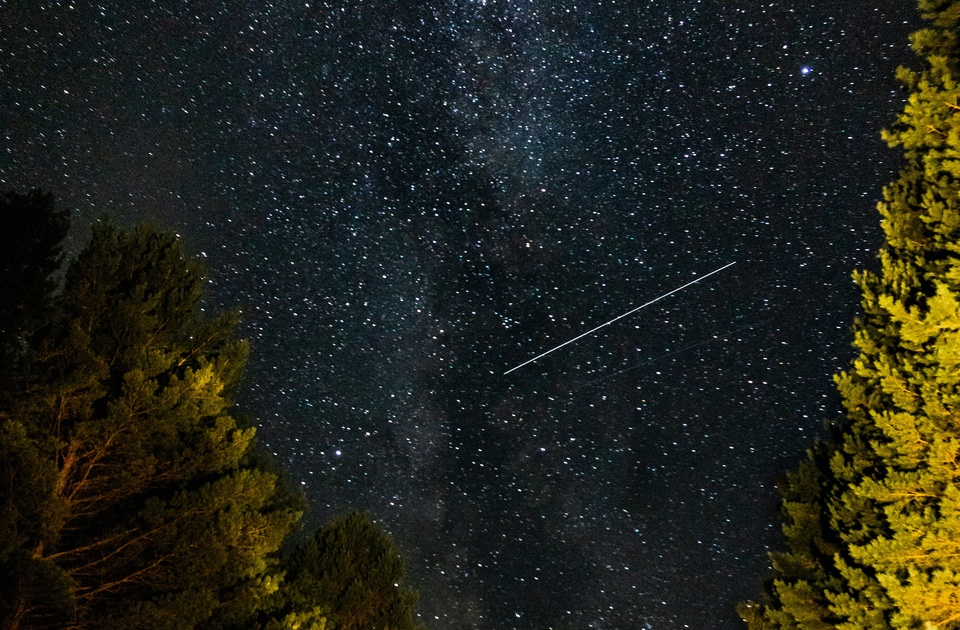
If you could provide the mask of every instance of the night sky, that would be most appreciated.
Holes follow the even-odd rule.
[[[254,345],[241,406],[311,504],[306,531],[348,508],[362,508],[394,536],[407,560],[410,583],[421,591],[420,614],[428,629],[738,628],[736,601],[758,595],[768,567],[766,552],[780,543],[775,484],[840,407],[830,376],[849,363],[858,295],[849,274],[873,263],[881,237],[875,203],[900,162],[878,139],[906,98],[892,77],[897,64],[912,63],[906,36],[917,26],[914,3],[901,0],[531,0],[323,1],[0,0],[0,189],[48,189],[73,216],[70,251],[82,246],[91,222],[107,215],[124,227],[146,220],[179,234],[210,269],[208,309],[241,308],[241,334]],[[737,264],[508,374],[509,368],[731,262]]]

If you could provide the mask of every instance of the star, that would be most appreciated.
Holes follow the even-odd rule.
[[[837,405],[831,377],[851,359],[849,328],[859,307],[849,273],[872,263],[880,236],[874,205],[899,158],[875,139],[902,106],[894,69],[910,61],[901,0],[806,3],[802,15],[788,3],[706,3],[699,0],[429,0],[423,3],[353,2],[214,0],[179,13],[150,0],[92,4],[38,0],[1,5],[4,133],[0,134],[0,189],[46,187],[73,215],[72,253],[106,211],[122,226],[146,220],[180,234],[209,267],[209,311],[242,310],[240,336],[251,341],[251,356],[237,405],[256,421],[258,441],[298,478],[307,477],[308,529],[353,507],[389,525],[421,594],[423,625],[438,630],[520,627],[572,627],[741,628],[733,606],[753,596],[778,538],[776,478],[801,457]],[[728,290],[720,279],[649,306],[638,325],[608,326],[505,377],[501,372],[639,303],[735,258],[743,290]],[[837,91],[804,89],[826,72],[826,54]],[[811,111],[831,125],[811,124]]]

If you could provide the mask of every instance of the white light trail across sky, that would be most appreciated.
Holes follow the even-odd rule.
[[[735,264],[736,260],[727,264],[709,273],[668,292],[661,295],[641,305],[573,338],[533,358],[510,369],[503,373],[505,375],[521,368],[542,358],[561,348],[595,332],[600,329],[634,313],[663,299],[705,279],[726,269]]]

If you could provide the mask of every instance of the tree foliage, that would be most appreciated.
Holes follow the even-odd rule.
[[[897,179],[886,187],[879,207],[885,238],[878,271],[854,274],[861,291],[863,314],[853,328],[859,355],[850,369],[835,378],[846,410],[843,418],[832,427],[833,439],[814,448],[807,461],[782,485],[787,551],[772,555],[774,574],[765,603],[742,603],[739,611],[751,628],[837,628],[841,630],[897,628],[960,629],[960,346],[960,87],[956,81],[960,74],[960,3],[956,0],[920,0],[920,10],[930,26],[912,35],[912,47],[925,63],[920,73],[900,68],[898,76],[912,92],[903,113],[884,137],[890,145],[904,150],[905,164]]]
[[[0,220],[6,228],[22,230],[27,246],[12,259],[0,257],[0,287],[6,292],[0,314],[0,341],[16,369],[0,370],[0,626],[4,628],[240,628],[328,630],[413,628],[414,592],[400,586],[404,564],[389,538],[363,517],[353,514],[337,519],[284,562],[279,549],[301,515],[302,498],[289,489],[272,463],[254,448],[254,429],[236,418],[232,402],[247,358],[247,345],[233,337],[234,314],[207,317],[200,306],[204,281],[200,264],[186,256],[178,239],[143,226],[127,234],[105,223],[94,228],[91,242],[66,269],[60,293],[53,294],[66,224],[48,196],[7,194],[0,198]]]
[[[330,630],[415,630],[419,627],[413,617],[417,594],[401,585],[404,572],[404,562],[391,539],[366,517],[358,513],[351,513],[334,519],[291,555],[287,562],[287,586],[288,607],[294,611],[326,610]]]
[[[39,334],[21,373],[3,384],[12,393],[0,413],[0,607],[4,627],[144,627],[243,626],[280,584],[275,553],[299,516],[273,472],[258,463],[253,453],[254,431],[231,416],[232,399],[246,359],[247,345],[232,338],[234,316],[203,317],[199,305],[204,278],[197,263],[186,258],[177,239],[143,227],[127,235],[109,226],[96,227],[90,244],[69,267],[52,316]]]
[[[55,285],[53,275],[60,267],[62,260],[62,241],[66,235],[69,223],[65,212],[56,209],[51,195],[34,190],[24,194],[11,191],[0,193],[0,353],[0,375],[17,360],[25,344],[24,337],[32,332],[48,314]]]

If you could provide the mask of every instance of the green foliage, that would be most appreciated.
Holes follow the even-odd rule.
[[[390,537],[376,527],[369,519],[358,513],[351,513],[333,520],[288,558],[286,595],[288,609],[294,611],[326,610],[331,630],[414,630],[419,627],[413,619],[417,593],[401,586],[404,572],[404,563]]]
[[[34,239],[28,271],[0,269],[0,284],[21,272],[43,290],[13,297],[4,307],[19,324],[4,333],[5,347],[15,348],[16,369],[0,373],[0,625],[4,628],[260,628],[267,630],[413,629],[414,592],[400,586],[404,565],[389,537],[356,513],[334,521],[282,564],[279,549],[303,511],[302,497],[291,490],[271,461],[254,449],[254,429],[233,414],[233,400],[247,356],[247,345],[233,338],[234,315],[205,318],[199,306],[204,281],[201,267],[185,256],[178,240],[145,227],[126,234],[104,224],[95,229],[90,244],[67,269],[60,294],[51,299],[61,226],[48,197],[28,197],[56,239]]]
[[[246,627],[281,585],[276,552],[300,515],[276,475],[253,456],[254,430],[231,416],[232,399],[246,359],[247,345],[232,338],[233,315],[204,319],[198,306],[204,279],[198,265],[185,257],[178,240],[143,227],[127,235],[107,225],[95,229],[91,243],[70,266],[52,318],[39,335],[17,382],[4,381],[11,402],[0,411],[0,568],[3,572],[0,607],[4,627],[60,626],[109,628],[150,627]]]
[[[922,73],[901,69],[897,74],[912,91],[903,113],[884,137],[892,147],[902,147],[906,160],[898,179],[886,187],[879,208],[886,241],[880,255],[880,271],[855,274],[862,294],[863,315],[853,328],[859,355],[850,369],[836,377],[846,414],[833,428],[833,440],[816,447],[807,463],[783,485],[784,532],[790,551],[773,555],[774,575],[766,602],[742,604],[739,610],[751,628],[837,628],[843,630],[902,628],[960,629],[960,369],[960,102],[958,33],[960,4],[957,0],[922,0],[919,8],[931,26],[912,35],[912,46],[926,64]]]

